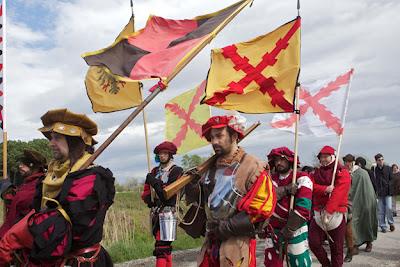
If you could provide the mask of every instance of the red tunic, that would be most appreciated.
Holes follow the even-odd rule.
[[[304,219],[309,220],[311,211],[311,201],[313,189],[313,186],[311,178],[309,178],[308,174],[303,172],[298,172],[296,176],[296,180],[298,187],[295,197],[294,209],[296,213],[304,218]],[[270,220],[270,225],[275,229],[282,229],[286,225],[288,217],[289,212],[290,200],[290,196],[286,196],[279,200],[276,206],[273,214]],[[291,184],[293,172],[291,171],[287,177],[281,180],[278,174],[271,175],[275,186],[279,187],[284,186]]]
[[[334,189],[329,198],[329,194],[325,194],[325,190],[331,183],[333,175],[334,162],[327,166],[321,166],[320,168],[316,168],[313,174],[311,175],[314,183],[313,200],[313,210],[318,211],[324,209],[331,214],[335,212],[345,213],[347,210],[348,199],[348,195],[351,185],[351,178],[349,172],[342,166],[338,164],[334,185]]]
[[[35,195],[36,185],[38,179],[44,175],[41,171],[32,175],[26,178],[25,179],[23,184],[17,188],[16,193],[12,198],[6,216],[5,220],[3,224],[0,229],[0,237],[4,235],[10,228],[32,210],[33,199]]]

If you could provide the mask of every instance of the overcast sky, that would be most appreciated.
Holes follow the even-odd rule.
[[[75,112],[86,113],[99,124],[100,133],[96,138],[101,142],[127,117],[130,111],[94,115],[84,87],[84,78],[88,67],[80,56],[84,52],[92,51],[108,46],[131,17],[129,0],[80,0],[70,1],[14,0],[8,1],[7,94],[8,139],[29,140],[42,137],[37,130],[41,125],[40,116],[49,109],[66,107]],[[352,84],[345,132],[341,154],[351,153],[364,156],[371,160],[376,153],[382,152],[387,163],[400,163],[400,104],[400,73],[399,69],[400,49],[400,37],[398,33],[400,1],[344,0],[326,1],[308,0],[301,3],[302,26],[301,71],[300,81],[308,81],[341,74],[353,67],[356,71]],[[269,1],[265,0],[255,0],[253,6],[245,9],[176,77],[167,90],[158,96],[147,108],[150,136],[150,144],[152,148],[164,139],[164,105],[168,100],[200,83],[206,76],[209,66],[210,49],[248,40],[268,32],[297,16],[296,0]],[[138,117],[98,159],[97,163],[110,168],[120,182],[132,177],[143,179],[147,170],[142,119]],[[232,4],[235,0],[141,0],[134,2],[137,29],[142,28],[150,14],[176,19],[190,18],[215,11]],[[273,115],[268,114],[259,116],[246,116],[249,125],[259,118],[263,124],[242,145],[247,151],[265,160],[265,154],[275,147],[284,146],[294,147],[294,138],[292,134],[272,129],[269,125]],[[299,145],[300,161],[305,164],[312,164],[318,151],[325,144],[337,147],[337,136],[318,138],[310,136],[301,136]],[[191,152],[205,156],[211,154],[211,146]],[[145,83],[146,92],[152,83]],[[221,112],[213,110],[213,114]]]

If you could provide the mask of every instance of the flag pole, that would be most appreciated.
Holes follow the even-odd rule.
[[[298,156],[298,127],[300,116],[299,103],[300,85],[298,82],[296,86],[295,97],[295,113],[296,117],[295,126],[295,133],[294,156],[294,161],[292,181],[292,185],[296,183],[297,174]],[[294,195],[291,195],[290,199],[290,203],[289,210],[293,210],[294,204]],[[300,17],[300,0],[297,0],[297,9],[298,17]]]
[[[345,122],[346,117],[347,113],[349,99],[350,93],[351,83],[353,75],[354,69],[352,68],[351,70],[349,83],[347,92],[346,97],[346,101],[344,110],[343,115],[342,122],[343,128],[342,126],[341,132],[339,136],[339,140],[337,150],[337,155],[335,161],[334,169],[333,174],[331,185],[332,186],[334,186],[336,175],[339,157],[340,157],[340,153],[342,142],[344,132]]]
[[[7,129],[6,125],[7,121],[6,116],[6,99],[7,101],[6,94],[6,77],[7,79],[6,70],[7,66],[6,61],[6,47],[7,43],[6,18],[6,0],[2,0],[2,7],[3,29],[3,52],[3,71],[2,69],[3,75],[2,80],[3,98],[3,108],[2,112],[3,126],[3,152],[2,154],[3,158],[2,162],[3,166],[3,179],[7,179],[8,177],[8,167],[7,169],[8,158],[7,160],[8,155],[7,150],[8,146]]]
[[[300,115],[299,104],[299,92],[300,86],[301,85],[297,84],[295,94],[296,94],[295,101],[295,114],[296,118],[295,125],[295,133],[294,156],[294,162],[292,180],[292,184],[296,183],[297,172],[298,158],[298,127]],[[290,210],[293,210],[294,202],[294,195],[291,195],[290,200]]]
[[[130,123],[161,91],[165,89],[165,87],[201,50],[212,41],[217,34],[242,10],[250,3],[252,2],[252,0],[248,0],[244,2],[217,27],[212,33],[208,34],[207,38],[193,49],[191,53],[184,57],[180,63],[172,73],[165,81],[160,82],[155,86],[150,95],[146,97],[143,101],[121,124],[100,146],[85,163],[81,166],[81,170],[89,167],[93,162],[114,140]]]
[[[151,166],[150,151],[148,137],[147,119],[146,116],[144,108],[142,112],[143,117],[144,131],[145,137],[146,153],[147,159],[148,171],[150,174],[151,170]]]

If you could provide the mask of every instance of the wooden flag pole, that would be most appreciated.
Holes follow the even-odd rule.
[[[334,168],[333,173],[332,181],[331,182],[331,186],[334,186],[335,180],[337,169],[339,158],[342,142],[343,136],[343,132],[342,132],[339,137],[339,139],[338,146],[336,151],[337,151],[336,155]]]
[[[298,84],[296,88],[295,107],[296,120],[295,123],[295,133],[294,158],[293,174],[292,179],[292,184],[296,183],[297,172],[298,158],[298,125],[300,116],[299,105],[299,93],[300,85]],[[294,195],[291,195],[290,200],[290,210],[293,210],[294,204]]]
[[[351,71],[351,75],[350,78],[347,92],[346,97],[346,101],[343,114],[342,121],[342,128],[341,132],[339,136],[339,140],[337,150],[337,157],[336,155],[334,170],[332,179],[331,186],[334,186],[335,179],[337,170],[338,162],[340,155],[340,153],[342,142],[344,131],[345,124],[347,112],[349,99],[350,93],[350,86],[352,79],[354,70],[352,67]]]
[[[148,171],[150,174],[151,170],[151,163],[150,150],[148,138],[148,134],[147,121],[146,116],[144,108],[142,112],[143,117],[144,131],[145,137],[146,153],[147,159]]]
[[[163,85],[159,84],[153,91],[150,95],[146,97],[143,101],[122,123],[100,146],[92,155],[82,166],[80,169],[85,169],[89,167],[94,161],[114,140],[130,123],[163,89]],[[167,84],[197,55],[205,46],[209,44],[218,33],[245,7],[253,0],[247,0],[242,3],[235,12],[234,12],[227,17],[212,33],[208,34],[207,38],[193,49],[192,52],[184,57],[172,73],[164,82]]]
[[[3,152],[2,154],[3,158],[2,162],[3,166],[3,179],[8,179],[8,170],[7,166],[8,162],[8,145],[7,126],[6,128],[7,122],[7,113],[6,115],[7,100],[6,96],[7,94],[6,89],[7,91],[6,81],[7,83],[7,77],[6,70],[8,66],[6,60],[7,50],[6,52],[7,44],[7,31],[6,10],[7,12],[6,4],[7,0],[2,0],[2,4],[3,34],[2,38],[3,38],[3,52],[2,56],[3,64],[3,78],[2,82],[3,96],[3,108],[2,113],[3,125]]]

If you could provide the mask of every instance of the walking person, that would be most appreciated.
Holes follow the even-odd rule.
[[[400,170],[398,165],[397,164],[393,164],[392,167],[393,180],[392,181],[393,194],[392,205],[393,216],[396,217],[397,215],[396,201],[397,197],[400,193]]]
[[[391,185],[393,178],[392,171],[390,167],[384,163],[384,159],[383,154],[379,153],[375,155],[376,166],[371,167],[374,178],[376,186],[376,193],[378,197],[378,214],[379,225],[382,233],[387,233],[387,224],[388,222],[390,231],[394,231],[395,229],[392,210],[392,199],[393,189]]]

